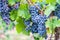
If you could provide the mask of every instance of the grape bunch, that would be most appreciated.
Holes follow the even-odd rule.
[[[9,19],[9,9],[7,0],[2,0],[0,1],[1,5],[0,3],[1,7],[0,5],[1,10],[0,13],[1,11],[1,15],[2,19],[7,23],[5,24],[9,24],[10,20]]]
[[[37,17],[38,16],[38,9],[35,6],[30,6],[29,9],[31,15],[31,20],[32,20],[32,22],[37,23],[37,19],[39,18]],[[37,19],[36,18],[37,18]]]
[[[38,14],[38,9],[34,6],[30,6],[30,9],[29,9],[31,16],[31,20],[33,24],[32,23],[31,30],[32,33],[37,33],[38,32],[37,27],[38,29],[37,23],[39,22],[37,20],[39,19]]]
[[[45,23],[47,18],[46,18],[46,15],[42,16],[41,15],[37,15],[37,16],[36,15],[34,19],[31,19],[34,20],[34,21],[32,21],[32,25],[30,25],[30,21],[28,21],[28,23],[26,23],[28,28],[27,29],[30,30],[32,33],[39,33],[40,36],[44,36],[46,34],[46,27],[45,27]],[[36,22],[36,21],[38,21]],[[37,17],[38,17],[38,18]],[[35,22],[34,22],[35,21]]]
[[[37,16],[38,15],[38,9],[35,6],[29,6],[29,11],[31,15],[31,18],[30,18],[29,21],[27,20],[27,21],[25,21],[25,24],[27,27],[26,29],[30,30],[32,33],[36,33],[37,32],[37,24],[36,23],[38,22],[36,21],[35,16]],[[32,20],[32,25],[29,24],[31,23]],[[32,19],[30,20],[30,19]],[[28,22],[28,23],[27,23]],[[27,25],[26,24],[27,24]]]
[[[29,23],[30,24],[30,23],[32,20],[32,25],[30,25],[29,25],[28,29],[30,28],[30,31],[33,33],[39,33],[40,37],[41,36],[45,35],[46,31],[45,23],[47,19],[46,15],[42,16],[42,15],[38,13],[39,8],[38,10],[35,6],[30,6],[29,9],[30,14],[31,14],[31,21],[30,21],[28,21]],[[27,26],[28,26],[28,25],[27,24]]]
[[[10,14],[9,12],[14,9],[18,9],[19,3],[19,2],[14,5],[15,6],[11,6],[8,4],[8,0],[0,0],[0,10],[1,16],[5,23],[8,24],[10,23],[10,16],[9,18]]]
[[[55,16],[59,17],[57,18],[60,19],[60,5],[58,4],[57,3],[57,8],[55,10]]]
[[[46,31],[45,23],[47,19],[46,15],[42,16],[41,14],[40,17],[38,25],[38,34],[39,32],[40,36],[45,36],[43,35],[47,32]]]

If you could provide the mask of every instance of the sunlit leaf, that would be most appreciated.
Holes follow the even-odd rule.
[[[20,2],[22,0],[15,0],[16,2]]]
[[[16,31],[19,33],[23,31],[24,31],[25,27],[23,19],[20,17],[15,20],[19,23],[16,24]]]
[[[58,20],[56,25],[58,26],[56,27],[60,27],[60,19]]]
[[[8,1],[10,5],[14,5],[15,4],[15,0],[8,0]]]
[[[30,31],[26,32],[28,31],[24,30],[21,32],[26,35],[30,35]]]
[[[56,0],[56,2],[60,4],[60,0]]]
[[[18,16],[21,16],[22,18],[29,19],[30,17],[29,9],[28,8],[28,4],[21,4],[19,9],[18,12]],[[28,16],[27,17],[27,15],[28,15]]]
[[[48,16],[49,16],[51,12],[55,10],[55,6],[49,5],[46,9],[44,13]]]
[[[34,1],[34,3],[38,1],[39,0],[32,0],[33,3]]]
[[[48,4],[55,5],[56,4],[56,0],[46,0],[47,5]]]
[[[10,18],[11,20],[15,20],[17,17],[17,10],[12,10],[10,13]]]

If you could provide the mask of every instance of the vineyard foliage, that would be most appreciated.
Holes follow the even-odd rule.
[[[10,18],[12,20],[12,22],[14,22],[15,24],[16,29],[19,34],[20,32],[26,33],[24,29],[26,28],[26,25],[24,24],[24,20],[28,20],[31,16],[29,12],[29,4],[28,3],[27,0],[8,0],[8,2],[10,6],[12,6],[15,5],[15,2],[20,2],[20,5],[19,8],[16,10],[16,9],[14,9],[10,12]],[[60,4],[60,0],[32,0],[32,2],[34,3],[34,2],[40,2],[41,5],[43,5],[41,6],[43,10],[45,8],[45,10],[44,13],[48,16],[50,15],[51,11],[54,11],[56,9],[56,5],[57,3]],[[45,8],[46,7],[46,8]]]

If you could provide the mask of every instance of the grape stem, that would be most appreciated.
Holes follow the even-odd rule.
[[[42,9],[39,9],[39,7],[33,4],[36,4],[34,3],[30,0],[25,0],[27,1],[29,5],[33,5],[40,10]]]

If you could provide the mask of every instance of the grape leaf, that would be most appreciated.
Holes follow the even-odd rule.
[[[48,4],[55,5],[56,4],[56,0],[46,0],[47,5]]]
[[[56,25],[58,26],[55,27],[60,27],[60,19],[58,20]]]
[[[16,2],[20,2],[22,0],[15,0]]]
[[[60,0],[56,0],[56,2],[60,4]]]
[[[14,5],[15,4],[15,0],[8,0],[8,1],[10,5]]]
[[[20,4],[20,5],[19,9],[22,10],[28,10],[28,4]]]
[[[18,16],[21,16],[22,18],[29,19],[30,17],[29,9],[28,8],[28,4],[21,4],[19,9],[18,12]]]
[[[12,10],[10,13],[10,18],[11,20],[15,20],[17,17],[17,10]]]
[[[49,5],[45,10],[44,14],[45,13],[48,17],[49,16],[51,12],[55,10],[55,6]]]
[[[28,31],[24,30],[21,32],[26,35],[30,35],[30,31],[26,32]]]
[[[32,0],[33,3],[34,1],[34,3],[38,1],[39,0]]]
[[[16,31],[19,33],[23,31],[24,31],[25,27],[25,25],[23,19],[20,17],[19,16],[16,20],[17,22],[16,27]]]

